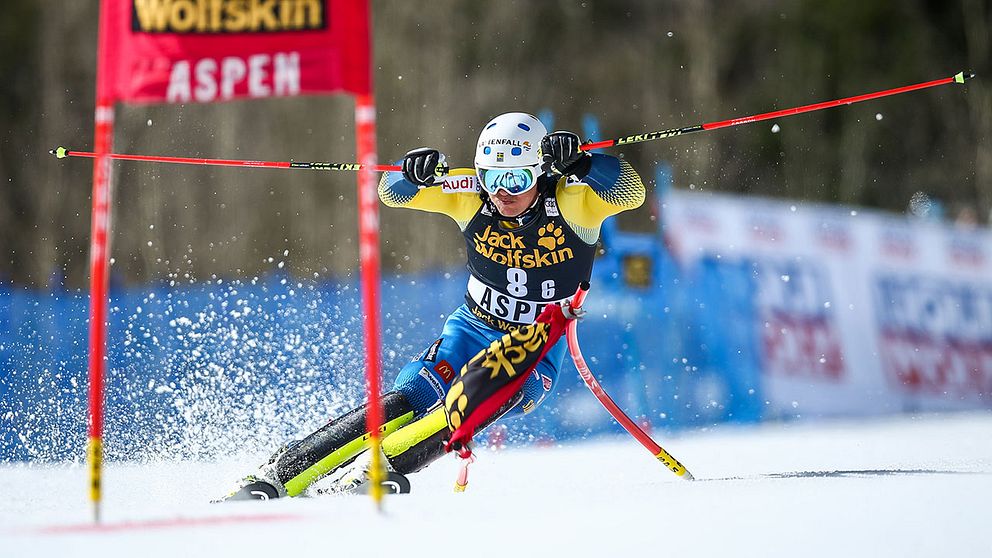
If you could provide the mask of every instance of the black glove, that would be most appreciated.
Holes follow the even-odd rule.
[[[430,148],[420,148],[409,151],[403,158],[402,171],[404,178],[410,182],[419,186],[430,186],[434,184],[436,179],[443,175],[443,165],[444,157],[438,150]],[[439,165],[442,169],[439,174]]]
[[[542,157],[543,161],[542,169],[547,175],[554,171],[566,176],[572,175],[582,179],[589,172],[591,163],[591,155],[587,152],[580,150],[581,142],[578,136],[572,132],[559,131],[546,135],[541,142]]]

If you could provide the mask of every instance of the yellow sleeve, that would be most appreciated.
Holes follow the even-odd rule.
[[[562,216],[581,239],[590,245],[598,240],[601,225],[606,218],[621,212],[639,207],[645,199],[645,188],[638,173],[624,160],[614,158],[615,163],[611,165],[604,159],[602,172],[595,166],[586,178],[578,182],[568,182],[563,178],[559,181],[556,191],[557,202]]]
[[[454,220],[463,231],[481,206],[482,202],[477,192],[445,192],[441,185],[419,188],[405,180],[400,173],[389,172],[383,174],[378,189],[380,199],[386,206],[413,209],[446,215]],[[451,169],[448,175],[449,179],[457,181],[459,177],[474,178],[475,174],[473,169]]]

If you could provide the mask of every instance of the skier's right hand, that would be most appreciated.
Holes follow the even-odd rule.
[[[430,148],[420,148],[409,151],[404,157],[402,167],[403,176],[408,181],[421,187],[433,185],[444,173],[444,163],[445,157],[438,150]]]

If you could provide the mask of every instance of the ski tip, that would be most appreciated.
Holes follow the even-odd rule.
[[[69,150],[65,147],[60,146],[53,149],[48,152],[54,155],[59,159],[66,158]]]
[[[976,77],[975,73],[971,71],[964,71],[960,72],[954,76],[954,82],[963,84],[965,81]]]

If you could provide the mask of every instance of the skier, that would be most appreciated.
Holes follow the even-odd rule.
[[[444,157],[437,149],[421,148],[406,153],[401,172],[384,173],[378,190],[384,205],[445,214],[456,222],[467,244],[469,277],[464,303],[448,316],[437,339],[399,372],[392,390],[383,395],[384,421],[381,444],[387,468],[386,488],[395,492],[410,491],[406,475],[420,470],[446,453],[446,442],[456,427],[442,402],[462,368],[479,361],[506,333],[533,323],[547,306],[566,302],[590,276],[601,223],[609,216],[640,206],[646,193],[640,177],[626,161],[608,155],[583,152],[577,135],[568,131],[548,134],[540,120],[526,113],[507,113],[496,117],[484,126],[477,143],[474,173],[456,168],[451,175],[472,178],[479,188],[466,191],[463,180],[445,181]],[[364,405],[333,420],[304,439],[285,446],[227,497],[233,499],[266,499],[312,493],[311,484],[330,475],[337,481],[332,491],[365,489],[368,478],[366,409]],[[567,346],[564,339],[550,345],[533,359],[532,372],[513,385],[522,385],[510,400],[475,422],[480,430],[500,417],[520,416],[532,412],[554,388]]]

